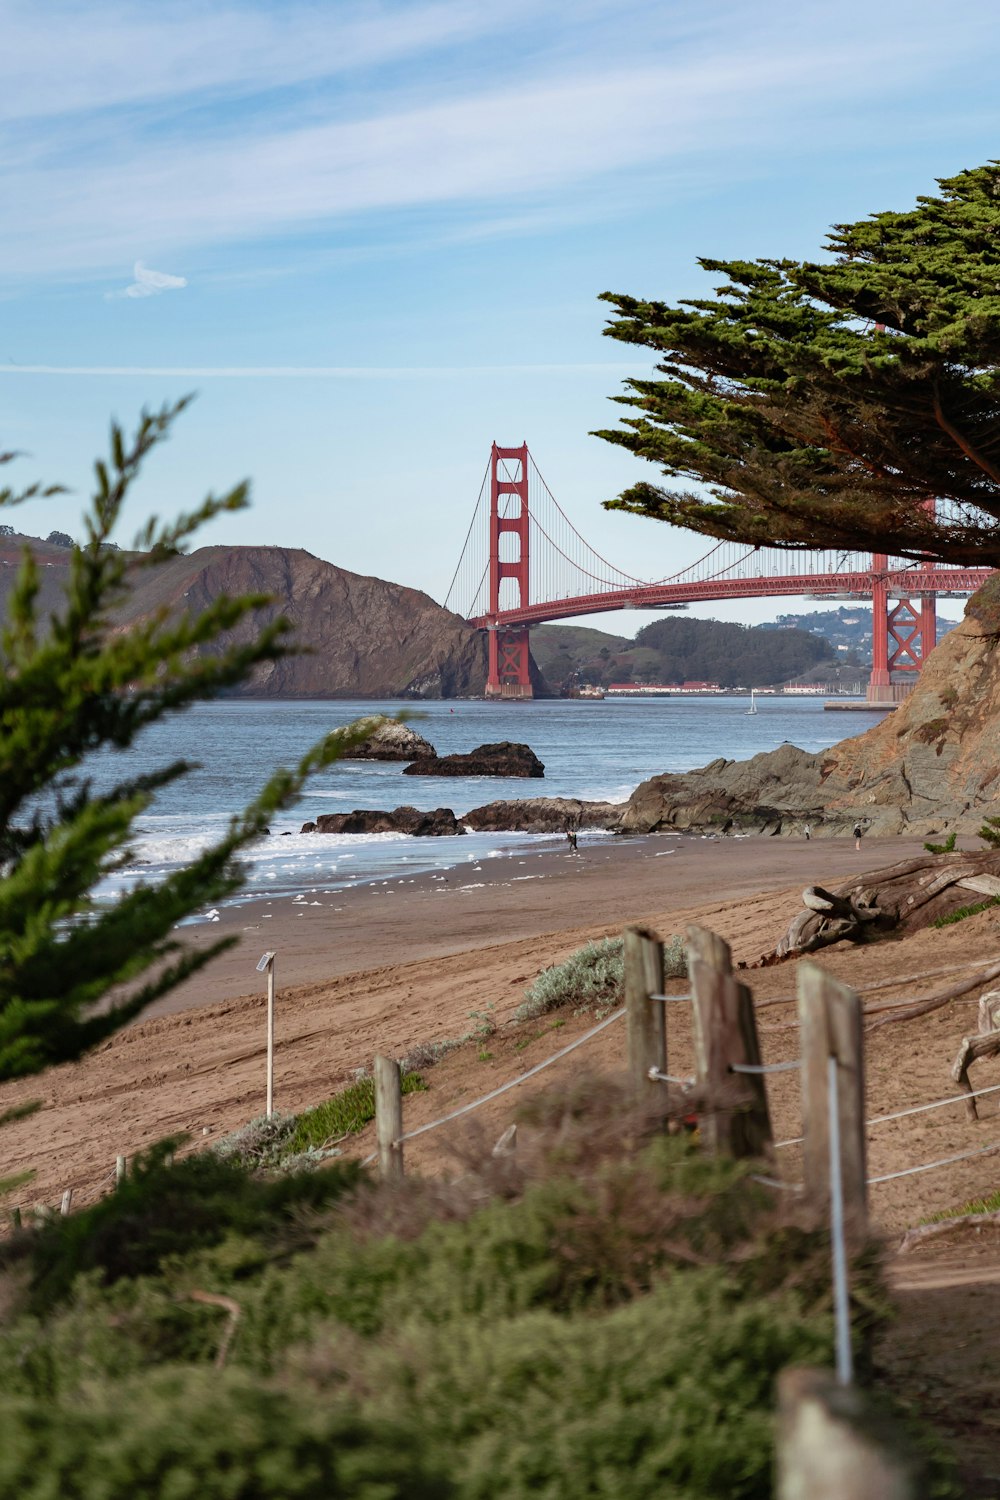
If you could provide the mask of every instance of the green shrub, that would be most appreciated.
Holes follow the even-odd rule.
[[[269,1118],[265,1115],[256,1117],[243,1126],[219,1139],[212,1148],[216,1155],[248,1171],[260,1170],[276,1166],[286,1149],[296,1125],[296,1116],[277,1112]]]
[[[314,1147],[320,1148],[329,1142],[362,1130],[375,1116],[374,1080],[370,1077],[363,1077],[332,1096],[329,1100],[300,1114],[287,1141],[286,1148],[289,1153],[305,1152]],[[426,1091],[427,1085],[417,1072],[406,1072],[402,1078],[402,1094]]]
[[[269,1180],[256,1177],[209,1151],[171,1161],[177,1142],[168,1140],[134,1159],[130,1175],[111,1193],[78,1213],[52,1219],[31,1236],[7,1243],[4,1258],[29,1258],[32,1305],[41,1308],[68,1296],[78,1276],[97,1271],[103,1283],[156,1274],[166,1259],[221,1242],[230,1232],[270,1242],[294,1228],[293,1241],[299,1237],[296,1221],[297,1210],[333,1203],[358,1181],[358,1167],[353,1163],[334,1164],[325,1171]]]
[[[922,845],[926,851],[935,855],[950,853],[954,851],[956,842],[956,833],[954,830],[943,844],[936,844],[932,842],[926,842]]]
[[[563,962],[545,969],[525,993],[525,1000],[513,1015],[516,1021],[532,1020],[563,1007],[570,1007],[577,1011],[608,1010],[622,1002],[624,991],[623,939],[609,938],[588,943]],[[686,955],[682,939],[675,935],[664,946],[664,978],[681,977],[686,971]]]
[[[325,1402],[270,1389],[240,1373],[168,1369],[122,1385],[114,1385],[63,1406],[20,1399],[0,1402],[3,1443],[0,1447],[0,1495],[27,1500],[171,1500],[439,1500],[448,1500],[457,1493],[439,1464],[430,1460],[429,1444],[419,1425],[403,1427],[397,1422],[371,1420]]]
[[[774,1380],[787,1363],[828,1364],[831,1358],[829,1318],[804,1316],[794,1297],[746,1300],[723,1270],[693,1270],[640,1301],[594,1318],[567,1320],[545,1310],[496,1324],[467,1320],[455,1327],[405,1326],[399,1338],[372,1350],[364,1372],[373,1414],[396,1412],[421,1422],[435,1447],[453,1454],[464,1500],[561,1500],[567,1496],[612,1500],[720,1500],[764,1500],[772,1494]]]

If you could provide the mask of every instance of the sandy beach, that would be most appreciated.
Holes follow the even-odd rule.
[[[438,959],[511,941],[590,931],[603,935],[630,923],[669,921],[670,911],[698,907],[717,898],[728,902],[789,885],[840,882],[858,870],[912,856],[923,849],[918,840],[868,841],[858,854],[851,839],[716,838],[693,835],[652,835],[625,839],[582,835],[576,855],[562,845],[554,852],[521,853],[454,868],[445,873],[376,881],[317,897],[253,902],[223,909],[215,922],[185,929],[185,939],[198,946],[216,942],[221,934],[237,933],[241,943],[150,1009],[147,1020],[260,991],[255,966],[263,950],[275,950],[281,988],[310,985],[390,964]]]
[[[302,913],[294,901],[244,906],[191,933],[196,942],[235,928],[244,940],[201,975],[83,1061],[0,1089],[0,1108],[41,1098],[41,1112],[4,1129],[2,1170],[15,1166],[36,1171],[25,1202],[56,1202],[68,1186],[79,1205],[106,1191],[117,1154],[131,1155],[167,1135],[186,1134],[193,1150],[263,1112],[265,1000],[255,964],[265,946],[279,954],[275,1104],[291,1113],[321,1101],[380,1052],[403,1057],[415,1044],[456,1039],[485,1024],[496,1031],[462,1045],[427,1071],[428,1092],[406,1100],[407,1128],[425,1123],[519,1075],[589,1028],[592,1016],[514,1025],[510,1019],[536,975],[590,938],[616,933],[633,921],[669,936],[694,919],[726,936],[738,961],[751,962],[774,945],[811,881],[832,883],[920,851],[918,842],[869,840],[858,854],[851,841],[712,840],[653,837],[626,842],[594,840],[575,857],[563,852],[463,868],[448,877],[360,888]],[[976,991],[921,1020],[874,1030],[868,1037],[869,1114],[883,1113],[954,1093],[949,1067],[962,1035],[974,1027]],[[997,915],[986,912],[962,924],[860,949],[843,945],[822,955],[825,967],[859,989],[912,998],[996,947]],[[613,1026],[585,1048],[455,1125],[423,1136],[406,1149],[413,1169],[447,1170],[453,1144],[477,1133],[494,1140],[532,1090],[562,1085],[584,1070],[621,1070],[624,1029]],[[977,1124],[956,1107],[889,1124],[872,1135],[871,1170],[881,1176],[909,1163],[987,1146],[997,1132],[997,1109],[990,1097]],[[873,1188],[874,1218],[892,1230],[993,1187],[998,1159],[988,1154],[948,1168]],[[765,1055],[771,1060],[795,1054],[794,964],[751,973]],[[770,1091],[777,1139],[799,1134],[798,1077],[779,1074]],[[687,1009],[670,1009],[670,1067],[689,1072],[693,1063]],[[798,1164],[792,1147],[779,1164],[793,1181]],[[370,1130],[350,1143],[352,1154],[371,1150]]]

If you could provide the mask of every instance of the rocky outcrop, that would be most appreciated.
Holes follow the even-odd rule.
[[[796,819],[818,829],[824,806],[820,775],[820,758],[789,744],[746,761],[716,759],[704,767],[687,773],[660,774],[640,784],[621,813],[622,832],[653,832],[665,829],[768,833],[790,832]]]
[[[788,744],[744,762],[717,760],[694,772],[653,777],[638,787],[623,813],[622,830],[639,832],[667,828],[797,834],[807,822],[814,835],[847,833],[859,818],[870,833],[925,836],[952,831],[975,833],[985,817],[1000,814],[1000,575],[995,575],[968,603],[965,620],[932,653],[911,696],[876,726],[815,756]]]
[[[500,742],[492,744],[484,744],[469,753],[422,759],[404,769],[403,775],[440,776],[480,776],[538,778],[544,776],[544,765],[527,745],[510,742]]]
[[[622,813],[622,805],[562,798],[533,798],[520,800],[500,800],[472,809],[460,820],[472,831],[519,831],[535,833],[556,833],[582,829],[617,829]]]
[[[465,827],[456,819],[452,809],[440,808],[425,813],[409,806],[402,806],[390,811],[357,809],[349,813],[320,814],[313,824],[303,825],[302,831],[324,834],[367,834],[397,832],[415,836],[448,836],[465,834]]]
[[[380,725],[377,730],[343,758],[351,760],[396,761],[414,761],[420,759],[436,757],[437,752],[429,742],[406,724],[395,721],[389,721]]]

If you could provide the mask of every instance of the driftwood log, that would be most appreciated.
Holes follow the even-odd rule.
[[[990,849],[968,853],[928,854],[863,874],[832,892],[820,886],[810,886],[802,893],[804,910],[796,915],[772,952],[764,956],[756,966],[768,966],[790,957],[799,957],[840,941],[865,942],[875,940],[890,931],[918,930],[966,905],[1000,896],[1000,851]]]
[[[952,1070],[952,1077],[968,1095],[966,1108],[969,1119],[978,1120],[978,1111],[969,1077],[969,1067],[975,1060],[1000,1054],[1000,991],[992,990],[981,995],[979,1005],[979,1031],[977,1035],[964,1037]]]

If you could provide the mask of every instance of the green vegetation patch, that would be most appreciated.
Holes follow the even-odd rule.
[[[336,1093],[329,1100],[300,1114],[286,1144],[287,1152],[294,1155],[312,1148],[321,1148],[345,1136],[359,1132],[375,1117],[375,1099],[373,1078],[366,1076]],[[426,1091],[427,1085],[419,1073],[411,1071],[402,1076],[402,1094]]]
[[[960,1217],[1000,1212],[1000,1190],[986,1196],[971,1200],[963,1205],[938,1211],[920,1222],[924,1223],[941,1222]]]
[[[942,928],[953,924],[992,908],[1000,905],[1000,897],[996,896],[980,902],[960,907],[949,913],[936,918],[931,924],[934,928]]]
[[[618,937],[588,943],[564,961],[545,969],[525,993],[525,1000],[514,1013],[514,1021],[534,1020],[562,1007],[577,1011],[609,1010],[622,1003],[624,992],[624,969],[623,940]],[[686,951],[682,939],[675,935],[664,944],[664,978],[682,977],[686,972]]]
[[[255,1175],[209,1150],[173,1160],[178,1141],[168,1139],[130,1163],[130,1175],[98,1202],[78,1212],[46,1221],[36,1232],[6,1241],[0,1252],[0,1268],[29,1257],[31,1306],[44,1309],[69,1297],[78,1279],[89,1274],[106,1287],[128,1278],[155,1276],[177,1256],[200,1252],[233,1236],[257,1242],[257,1252],[249,1258],[261,1260],[261,1246],[274,1246],[287,1235],[289,1245],[304,1243],[299,1218],[302,1210],[330,1206],[358,1181],[359,1169],[355,1163],[336,1163],[324,1171],[272,1178]]]

